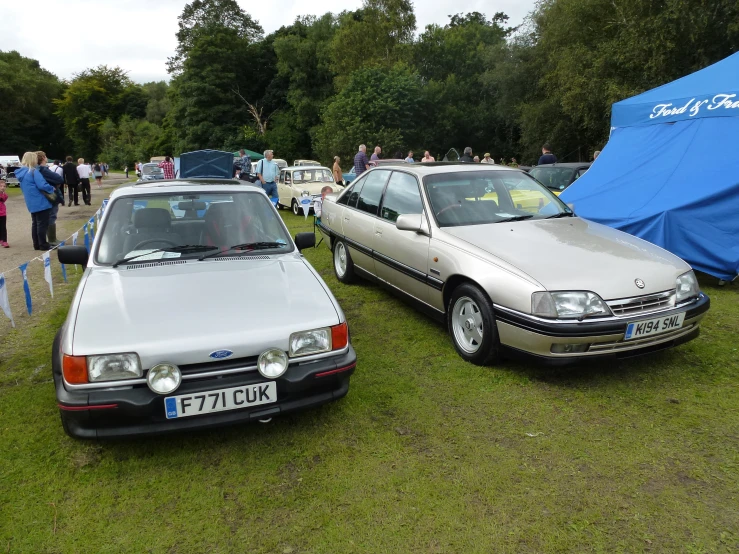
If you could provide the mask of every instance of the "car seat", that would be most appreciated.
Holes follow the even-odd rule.
[[[247,215],[239,218],[240,214],[234,202],[220,202],[210,204],[205,214],[205,227],[201,241],[203,245],[217,246],[223,249],[236,245],[249,242],[255,242],[257,239],[251,225],[251,217]]]
[[[171,218],[168,210],[161,208],[143,208],[133,211],[133,228],[129,230],[129,233],[124,242],[124,253],[129,253],[134,250],[137,245],[145,241],[153,241],[144,248],[155,248],[164,247],[171,243],[178,245],[182,244],[180,235],[171,231]],[[160,243],[152,242],[158,239],[165,242]]]

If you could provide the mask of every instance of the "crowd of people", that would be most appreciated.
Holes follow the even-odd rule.
[[[21,167],[13,169],[15,176],[18,180],[26,205],[32,219],[31,233],[34,250],[46,250],[58,245],[56,234],[56,224],[59,208],[65,205],[65,188],[68,195],[68,206],[79,206],[79,195],[81,191],[84,205],[91,205],[91,195],[90,176],[94,177],[100,189],[102,186],[102,177],[108,174],[108,165],[100,163],[88,164],[80,157],[75,164],[71,156],[67,156],[64,164],[59,160],[55,160],[51,165],[44,151],[25,152],[21,160]],[[0,177],[0,247],[9,248],[7,230],[6,181]]]

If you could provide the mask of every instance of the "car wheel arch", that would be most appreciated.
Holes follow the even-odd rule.
[[[445,282],[442,290],[445,315],[449,313],[450,307],[449,305],[454,291],[457,288],[461,285],[466,283],[477,287],[486,295],[490,302],[494,304],[493,300],[487,290],[476,281],[467,276],[459,274],[451,275]]]

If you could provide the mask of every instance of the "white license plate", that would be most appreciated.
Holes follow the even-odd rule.
[[[167,419],[172,419],[245,408],[277,402],[277,386],[275,382],[267,382],[230,388],[170,397],[165,398],[165,412]]]
[[[683,324],[685,316],[685,312],[679,314],[635,322],[628,324],[624,338],[624,340],[630,340],[656,334],[660,334],[669,331],[681,328]]]

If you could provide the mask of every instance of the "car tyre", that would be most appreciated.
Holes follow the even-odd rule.
[[[477,365],[489,365],[500,360],[500,348],[492,303],[486,294],[478,287],[470,283],[464,283],[455,289],[450,300],[447,315],[448,329],[457,352],[463,359]]]
[[[337,240],[333,246],[333,262],[334,272],[338,280],[345,284],[349,284],[355,282],[356,278],[353,262],[349,253],[349,250],[345,242],[341,240]]]
[[[294,215],[299,216],[300,214],[300,207],[298,203],[295,199],[293,199],[292,204],[292,211]]]

